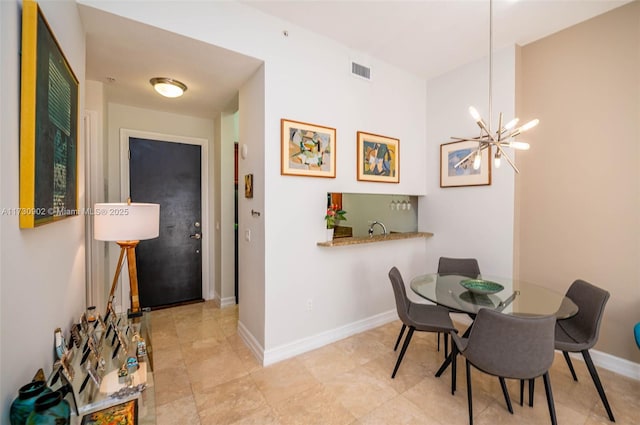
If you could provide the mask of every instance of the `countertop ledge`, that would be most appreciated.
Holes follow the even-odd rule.
[[[317,246],[324,247],[332,247],[352,245],[364,244],[406,239],[425,238],[433,237],[433,233],[425,232],[401,232],[399,233],[390,233],[386,235],[376,235],[372,237],[351,237],[334,239],[333,241],[323,242],[317,242]]]

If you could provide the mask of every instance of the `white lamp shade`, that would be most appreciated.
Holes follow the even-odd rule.
[[[136,241],[157,238],[159,235],[159,204],[143,203],[99,203],[94,205],[94,239],[104,241]]]

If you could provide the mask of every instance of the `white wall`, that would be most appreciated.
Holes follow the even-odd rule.
[[[239,252],[239,325],[241,334],[259,358],[262,358],[265,347],[265,320],[267,308],[265,298],[267,290],[265,283],[265,210],[266,186],[264,177],[265,169],[264,159],[266,147],[264,142],[265,124],[264,106],[265,102],[265,69],[263,65],[241,88],[239,96],[239,106],[241,117],[239,124],[239,145],[248,144],[248,157],[238,160],[239,177],[248,174],[254,174],[253,198],[238,197]],[[244,236],[250,231],[250,242]],[[251,213],[252,210],[259,212],[259,216]]]
[[[416,77],[381,62],[364,57],[342,45],[234,2],[205,2],[181,3],[181,8],[155,7],[149,2],[122,2],[82,1],[90,5],[264,60],[264,97],[247,96],[240,112],[240,143],[262,143],[264,154],[261,165],[241,166],[241,176],[252,171],[255,177],[254,198],[251,202],[241,202],[240,235],[244,235],[243,220],[258,237],[247,244],[241,256],[243,263],[252,269],[245,273],[241,265],[240,318],[262,347],[270,352],[284,346],[394,309],[393,295],[386,275],[390,266],[397,263],[408,277],[423,270],[427,244],[424,240],[332,249],[318,248],[315,243],[324,239],[325,196],[327,191],[420,194],[426,193],[425,83]],[[337,128],[337,178],[331,179],[280,176],[280,118],[287,118]],[[400,139],[400,184],[389,184],[360,182],[356,180],[356,131],[363,131],[391,136]],[[349,60],[354,57],[373,67],[373,82],[366,82],[349,75]],[[265,305],[263,339],[258,325],[244,323],[246,310],[252,303]],[[263,123],[246,123],[245,107],[264,109]],[[243,128],[265,125],[258,139],[246,140]],[[261,212],[261,219],[250,218],[251,207]],[[254,270],[264,263],[264,274],[256,276]],[[314,304],[312,312],[305,309],[309,298]],[[254,286],[261,286],[259,291],[242,290]],[[282,36],[283,29],[288,29],[289,37]],[[264,227],[264,246],[260,233]],[[260,197],[264,197],[264,205],[260,206]]]
[[[491,186],[439,188],[440,144],[451,142],[450,136],[473,137],[479,134],[479,128],[468,112],[468,107],[474,105],[487,122],[489,118],[488,96],[488,57],[427,81],[427,147],[426,175],[428,196],[421,200],[419,222],[422,231],[436,231],[430,247],[427,265],[429,270],[436,270],[439,256],[460,257],[474,257],[478,259],[481,271],[485,274],[511,276],[513,271],[514,209],[514,172],[504,159],[499,169],[493,168]],[[493,111],[492,130],[497,126],[499,112],[503,112],[506,123],[515,116],[515,46],[493,53]]]
[[[38,369],[43,368],[46,374],[51,372],[53,361],[53,331],[57,326],[67,330],[73,321],[77,321],[85,306],[85,267],[84,216],[76,216],[33,229],[19,230],[18,216],[0,215],[0,318],[1,326],[0,373],[1,423],[9,423],[8,415],[10,402],[17,394],[18,388],[31,380]],[[2,120],[0,126],[0,208],[17,208],[19,199],[19,167],[20,41],[21,1],[0,1],[0,108]],[[79,80],[79,111],[84,111],[85,42],[77,7],[73,1],[39,1],[40,6],[67,59]],[[79,124],[78,186],[80,207],[84,204],[84,146],[82,120]]]

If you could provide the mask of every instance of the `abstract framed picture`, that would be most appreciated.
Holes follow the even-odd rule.
[[[336,174],[336,129],[328,127],[285,119],[281,119],[281,175],[290,175],[316,177],[335,178]]]
[[[392,183],[399,183],[399,139],[358,131],[357,134],[357,180],[362,181],[366,181]]]
[[[245,198],[253,198],[253,174],[248,174],[244,176],[245,186]]]
[[[440,146],[440,188],[453,187],[491,185],[491,179],[490,148],[484,149],[481,153],[480,167],[477,169],[473,168],[474,159],[473,155],[464,162],[459,165],[460,161],[472,153],[478,146],[478,142],[468,141],[445,143]]]
[[[63,53],[37,3],[32,0],[24,0],[22,20],[21,109],[20,134],[20,180],[19,223],[21,228],[31,228],[77,214],[78,112],[78,80]]]
[[[114,424],[123,425],[136,425],[138,422],[138,399],[134,399],[129,401],[100,410],[83,416],[81,425],[110,425]]]

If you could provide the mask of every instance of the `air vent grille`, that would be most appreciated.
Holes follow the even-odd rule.
[[[371,68],[368,67],[357,63],[352,61],[351,64],[351,71],[353,75],[366,80],[370,81],[371,79]]]

